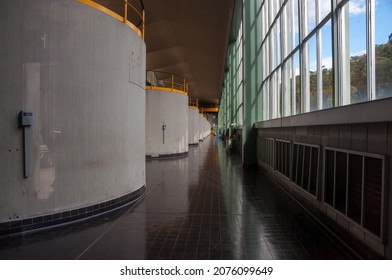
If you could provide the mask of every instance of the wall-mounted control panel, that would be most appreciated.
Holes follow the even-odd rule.
[[[19,114],[19,124],[22,129],[23,127],[23,164],[23,168],[24,178],[28,178],[29,174],[29,141],[28,128],[32,126],[33,122],[33,113],[30,111],[21,111]]]
[[[33,113],[29,111],[21,111],[19,116],[20,126],[24,127],[28,127],[32,125],[33,123]]]

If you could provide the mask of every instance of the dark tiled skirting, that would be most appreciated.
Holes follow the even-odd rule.
[[[184,153],[166,154],[162,154],[158,156],[154,157],[153,157],[150,155],[146,155],[146,159],[150,160],[155,159],[166,159],[171,158],[184,157],[188,155],[188,152],[184,152]]]
[[[198,143],[190,143],[187,145],[192,146],[198,146],[200,144]]]
[[[66,224],[97,216],[135,203],[145,195],[146,187],[144,186],[133,192],[118,198],[93,205],[81,208],[48,215],[41,216],[2,223],[0,223],[0,238],[3,237],[11,236],[41,229],[49,228]]]

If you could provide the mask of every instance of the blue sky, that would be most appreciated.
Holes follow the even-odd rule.
[[[355,1],[350,1],[350,52],[352,56],[353,55],[363,53],[366,51],[366,23],[365,4],[365,0],[357,0]],[[376,0],[375,23],[375,40],[376,44],[384,44],[387,42],[389,34],[392,34],[392,0]],[[353,9],[351,6],[355,7]],[[355,3],[353,5],[351,3]]]
[[[350,10],[350,55],[357,55],[366,52],[366,15],[365,0],[349,0]],[[392,0],[376,0],[375,25],[375,40],[376,44],[386,44],[388,37],[392,32]],[[322,36],[322,49],[323,47],[322,56],[323,61],[322,64],[329,69],[332,65],[331,32],[331,25],[329,21],[321,30]],[[316,55],[314,52],[310,51],[311,70],[316,70]],[[323,5],[325,9],[329,9],[328,5],[324,6],[324,4],[330,1],[319,0]],[[314,26],[311,22],[310,25]],[[313,3],[313,0],[309,1]]]
[[[383,44],[387,42],[388,38],[388,37],[392,32],[392,0],[377,0],[376,3],[376,34],[375,41],[376,39],[376,44]]]

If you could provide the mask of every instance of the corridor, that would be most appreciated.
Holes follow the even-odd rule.
[[[96,218],[53,229],[0,240],[0,259],[215,259],[348,259],[356,258],[316,229],[310,217],[278,188],[274,183],[255,169],[243,169],[237,154],[227,155],[221,142],[211,135],[197,146],[190,147],[189,155],[180,159],[152,160],[147,162],[147,189],[145,197],[137,204]]]

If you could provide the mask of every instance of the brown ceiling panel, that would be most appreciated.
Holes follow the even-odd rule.
[[[178,23],[174,21],[162,20],[155,22],[146,26],[145,40],[146,42],[147,52],[151,52],[179,45],[176,34],[173,30],[175,30]]]
[[[190,65],[187,63],[177,63],[179,64],[171,65],[166,65],[166,66],[154,69],[154,70],[163,72],[172,73],[185,73],[183,74],[175,74],[178,75],[178,76],[186,78],[188,82],[192,81],[189,79],[192,78],[189,73],[190,73]]]
[[[157,70],[160,68],[167,67],[165,66],[183,63],[185,63],[185,59],[182,47],[179,46],[177,47],[168,48],[152,52],[149,52],[147,64],[147,66],[146,66],[148,70]]]
[[[218,103],[222,83],[227,45],[232,14],[233,0],[144,0],[146,15],[146,33],[145,40],[147,48],[147,69],[169,72],[186,78],[189,82],[189,97],[212,103]]]
[[[147,51],[147,69],[152,70],[169,72],[187,78],[189,83],[189,94],[191,98],[198,98],[203,101],[217,104],[221,90],[227,45],[229,34],[234,0],[143,0],[146,14],[145,39]],[[123,14],[124,4],[123,0],[94,0],[120,14]],[[139,9],[140,0],[128,0]]]

